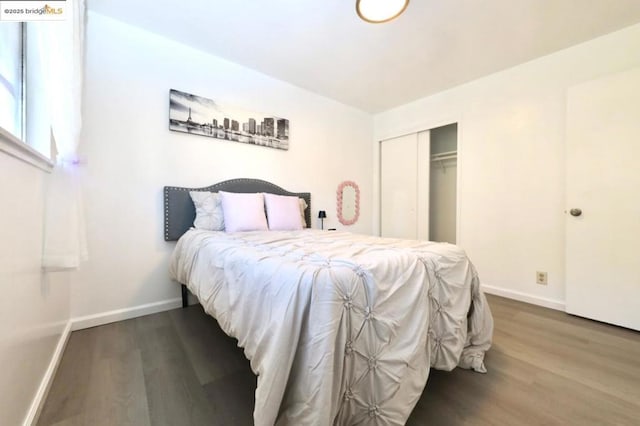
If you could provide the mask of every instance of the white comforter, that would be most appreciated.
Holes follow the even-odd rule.
[[[405,424],[427,381],[429,366],[450,371],[457,366],[484,372],[483,357],[491,342],[493,322],[486,300],[480,289],[476,272],[462,249],[450,244],[370,237],[340,232],[317,231],[224,233],[191,229],[179,240],[171,260],[170,275],[197,296],[206,311],[215,318],[226,333],[237,338],[258,378],[254,416],[255,425],[306,425]]]

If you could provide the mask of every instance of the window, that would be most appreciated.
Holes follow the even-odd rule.
[[[38,91],[42,91],[42,77],[44,68],[39,60],[34,60],[29,72],[27,65],[33,58],[38,58],[39,47],[36,42],[28,46],[27,33],[27,24],[20,22],[1,22],[0,27],[0,152],[17,158],[49,172],[53,166],[53,162],[50,157],[51,153],[51,136],[48,115],[43,113],[47,105],[43,96],[38,96]],[[27,91],[27,87],[33,87],[32,92]]]
[[[0,58],[0,126],[11,133],[18,138],[24,140],[24,129],[23,112],[24,108],[23,83],[23,24],[19,22],[4,22],[0,27],[0,52],[3,52]]]
[[[57,22],[3,22],[0,26],[0,151],[28,162],[18,152],[45,162],[49,168],[53,163],[66,161],[74,162],[79,138],[81,115],[80,106],[84,28],[83,23],[84,1],[69,4],[67,16]]]

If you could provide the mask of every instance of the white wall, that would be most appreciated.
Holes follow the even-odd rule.
[[[458,242],[467,252],[479,271],[482,282],[501,293],[562,308],[565,299],[564,264],[565,154],[565,108],[567,87],[605,75],[640,65],[640,24],[628,28],[487,77],[379,114],[374,117],[374,137],[376,141],[403,134],[454,122],[459,122],[459,229]],[[535,271],[547,271],[549,283],[546,287],[535,284]],[[374,195],[378,187],[377,154],[374,150]]]
[[[362,208],[359,222],[349,229],[363,233],[371,233],[372,167],[372,119],[370,115],[232,63],[97,14],[90,12],[88,22],[86,72],[81,153],[86,159],[84,185],[90,259],[73,278],[72,310],[73,316],[85,316],[178,298],[180,289],[167,277],[168,259],[174,244],[163,241],[162,190],[163,185],[203,186],[234,177],[254,177],[271,181],[291,191],[311,191],[313,217],[320,208],[327,211],[326,227],[343,228],[337,220],[335,210],[337,185],[344,180],[353,180],[360,185]],[[284,151],[168,131],[169,92],[172,88],[203,96],[247,109],[272,113],[290,119],[290,150]],[[261,45],[257,39],[255,49],[271,47]]]
[[[0,305],[0,425],[15,425],[22,424],[37,393],[58,344],[69,321],[69,275],[65,272],[43,274],[41,270],[43,227],[44,194],[49,174],[31,165],[0,152],[0,250],[0,285],[2,292]]]

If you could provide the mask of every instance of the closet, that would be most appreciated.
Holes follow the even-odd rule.
[[[386,237],[417,239],[456,243],[457,209],[456,205],[457,189],[457,123],[380,141],[380,235]]]

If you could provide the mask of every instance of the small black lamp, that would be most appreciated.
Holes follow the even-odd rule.
[[[321,228],[323,231],[323,222],[326,217],[326,211],[322,210],[319,210],[318,215],[318,217],[321,221]]]

